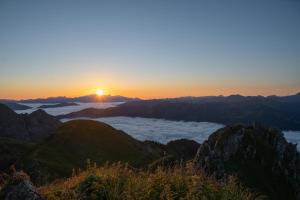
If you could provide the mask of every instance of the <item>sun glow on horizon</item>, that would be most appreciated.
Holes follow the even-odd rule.
[[[96,92],[97,95],[100,96],[104,95],[104,90],[102,89],[97,89]]]

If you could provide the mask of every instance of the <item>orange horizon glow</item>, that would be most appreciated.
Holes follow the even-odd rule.
[[[226,96],[234,94],[238,94],[246,96],[255,96],[259,95],[264,96],[274,95],[283,96],[295,94],[300,92],[300,88],[286,87],[279,87],[270,89],[269,87],[241,87],[237,88],[231,87],[210,87],[181,87],[169,88],[165,87],[155,88],[149,88],[141,89],[143,88],[131,89],[100,89],[96,87],[89,89],[65,89],[57,90],[49,88],[50,89],[40,89],[22,90],[9,88],[9,90],[5,91],[0,91],[0,99],[16,99],[14,100],[27,99],[42,98],[62,96],[71,97],[75,97],[96,94],[99,96],[106,95],[119,95],[128,97],[146,99],[169,98],[179,97],[186,96],[217,96],[221,95]]]

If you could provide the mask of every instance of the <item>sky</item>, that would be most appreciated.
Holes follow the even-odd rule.
[[[300,92],[300,0],[294,0],[176,0],[108,0],[35,0],[0,0],[0,98],[20,99],[53,96],[79,96],[93,93],[98,89],[103,89],[106,94],[145,98],[154,98],[186,96],[227,95],[231,94],[256,95],[286,95]]]

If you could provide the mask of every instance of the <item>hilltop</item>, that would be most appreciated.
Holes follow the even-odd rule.
[[[140,166],[150,162],[156,158],[162,156],[163,152],[159,149],[152,148],[148,149],[140,142],[123,132],[115,129],[106,124],[89,120],[77,120],[63,123],[51,137],[42,143],[33,151],[28,155],[27,155],[22,163],[28,172],[40,172],[33,177],[43,179],[43,174],[51,174],[51,177],[66,177],[71,175],[73,168],[82,168],[86,165],[86,160],[89,159],[99,164],[103,164],[107,161],[115,162],[120,161],[127,162],[134,166]],[[43,172],[36,170],[37,166],[47,170]],[[38,182],[45,182],[42,180]]]

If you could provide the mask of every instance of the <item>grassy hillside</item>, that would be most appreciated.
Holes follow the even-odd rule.
[[[34,147],[34,144],[26,142],[23,142],[16,140],[8,138],[0,138],[0,171],[6,170],[13,164],[23,156]]]
[[[106,124],[88,120],[76,120],[65,123],[58,128],[57,132],[44,142],[38,145],[22,162],[25,169],[34,178],[38,179],[46,174],[50,174],[50,177],[59,177],[71,175],[72,169],[84,167],[87,159],[94,161],[99,164],[103,163],[107,161],[114,162],[120,161],[127,162],[133,166],[143,166],[151,162],[161,156],[162,153],[159,148],[151,147],[134,139],[122,131],[117,130]]]
[[[123,200],[130,199],[152,200],[159,199],[173,200],[180,199],[206,199],[243,200],[258,199],[260,198],[252,194],[246,189],[237,183],[234,178],[230,177],[225,181],[221,183],[212,178],[206,176],[201,172],[196,170],[190,165],[166,169],[158,168],[154,171],[133,170],[125,165],[119,164],[105,165],[98,168],[88,167],[87,171],[81,172],[66,180],[61,180],[50,185],[38,188],[42,195],[49,200],[57,200],[62,199],[66,200],[87,199],[98,199]]]

